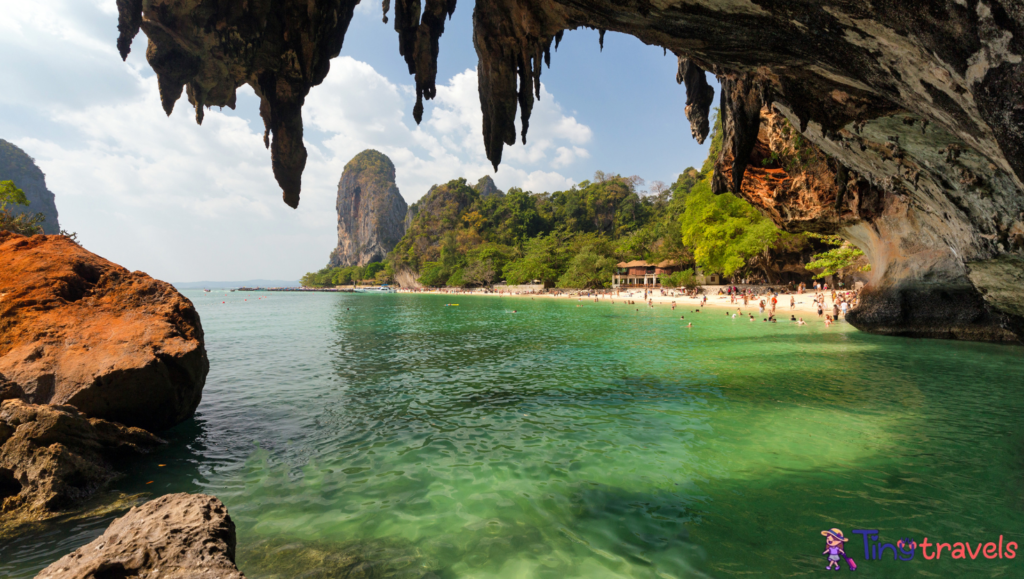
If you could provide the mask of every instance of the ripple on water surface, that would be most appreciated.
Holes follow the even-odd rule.
[[[805,575],[824,568],[822,528],[879,528],[884,540],[927,535],[950,541],[1024,537],[1021,411],[1024,407],[1024,348],[889,338],[865,335],[840,324],[830,329],[733,320],[714,308],[697,313],[570,301],[459,297],[460,307],[444,307],[445,296],[289,294],[188,294],[201,313],[212,367],[197,418],[169,432],[171,446],[134,464],[116,489],[128,493],[209,492],[223,499],[239,528],[238,566],[250,577],[704,577]],[[23,578],[101,532],[109,517],[59,525],[0,547],[0,572]],[[864,562],[851,547],[863,576],[1024,576],[1015,560]]]

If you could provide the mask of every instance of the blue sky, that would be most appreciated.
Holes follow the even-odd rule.
[[[335,195],[342,168],[353,155],[366,148],[380,149],[395,162],[400,191],[409,203],[418,199],[434,184],[462,176],[473,180],[490,173],[503,190],[516,185],[535,192],[560,190],[591,177],[596,170],[670,182],[687,166],[699,166],[708,150],[691,139],[684,113],[685,90],[675,82],[676,58],[627,36],[608,33],[601,53],[596,30],[569,30],[542,75],[542,99],[535,107],[526,146],[506,147],[501,166],[495,174],[483,152],[469,4],[459,5],[441,40],[437,99],[427,102],[423,123],[417,127],[411,117],[414,93],[392,24],[382,24],[379,1],[358,6],[343,48],[324,84],[311,91],[304,114],[309,155],[299,210],[283,205],[263,144],[257,99],[248,88],[240,89],[236,110],[209,110],[200,128],[184,98],[169,119],[160,109],[154,76],[144,59],[145,37],[140,32],[127,63],[116,53],[116,0],[42,0],[30,3],[8,2],[0,4],[0,45],[6,89],[0,92],[0,137],[15,143],[36,159],[56,197],[62,228],[76,231],[87,248],[115,262],[169,281],[272,279],[297,279],[302,273],[322,267],[336,241]]]

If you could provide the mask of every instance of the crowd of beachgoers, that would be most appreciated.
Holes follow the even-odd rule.
[[[498,286],[492,288],[444,288],[400,289],[401,293],[420,293],[503,297],[588,300],[598,303],[607,302],[614,304],[637,305],[646,307],[697,308],[727,308],[735,311],[731,316],[768,322],[784,321],[803,324],[816,319],[828,325],[843,319],[858,303],[859,291],[833,287],[825,283],[816,283],[809,288],[805,283],[793,288],[754,285],[705,286],[701,292],[664,288],[625,288],[592,290],[544,289],[507,291]]]

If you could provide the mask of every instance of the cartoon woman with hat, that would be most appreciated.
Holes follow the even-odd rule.
[[[833,569],[838,571],[840,567],[839,562],[841,558],[846,560],[850,570],[856,570],[856,565],[851,558],[847,557],[842,545],[849,540],[844,537],[842,530],[835,528],[831,528],[833,529],[821,531],[821,534],[826,537],[826,550],[822,553],[828,556],[829,563],[825,569],[829,570]]]

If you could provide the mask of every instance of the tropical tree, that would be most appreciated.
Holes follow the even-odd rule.
[[[0,229],[24,235],[31,235],[44,233],[40,224],[45,220],[41,213],[31,214],[20,214],[15,216],[8,208],[8,204],[27,206],[31,205],[23,190],[15,186],[14,182],[10,180],[0,181]]]
[[[822,253],[814,255],[811,262],[807,263],[805,267],[809,270],[822,270],[813,277],[820,279],[840,272],[845,269],[853,267],[865,256],[864,252],[845,239],[840,236],[834,235],[808,234],[808,236],[816,238],[835,247]],[[857,268],[858,271],[871,271],[870,263]]]
[[[683,243],[692,248],[696,264],[706,272],[716,272],[728,276],[745,266],[748,259],[763,252],[777,241],[781,233],[776,226],[745,201],[729,193],[718,195],[712,194],[709,177],[694,186],[687,199],[687,208],[680,220]]]
[[[448,280],[449,274],[442,264],[438,262],[425,262],[421,268],[420,272],[420,276],[417,281],[421,284],[428,287],[437,287],[444,286]]]
[[[567,270],[558,280],[558,287],[587,289],[602,288],[610,285],[616,263],[616,259],[600,254],[594,245],[587,245],[570,260]]]

